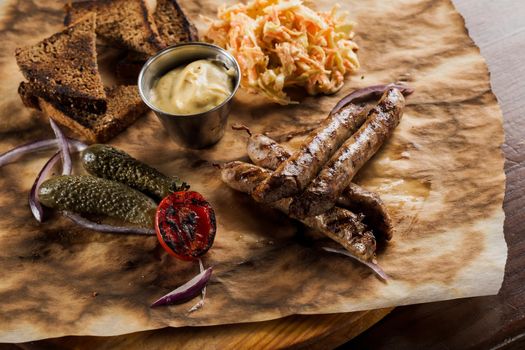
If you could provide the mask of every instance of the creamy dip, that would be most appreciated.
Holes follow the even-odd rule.
[[[152,103],[159,109],[168,113],[182,115],[200,113],[210,110],[224,102],[231,94],[233,90],[233,69],[228,70],[219,62],[203,59],[192,62],[185,66],[178,67],[170,71],[161,77],[154,85],[152,93]]]

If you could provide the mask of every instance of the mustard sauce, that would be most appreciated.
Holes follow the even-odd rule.
[[[171,114],[183,115],[201,113],[210,110],[224,102],[231,94],[234,88],[233,77],[233,70],[226,69],[220,62],[216,62],[211,60],[202,59],[192,62],[185,66],[178,67],[170,71],[161,77],[154,85],[152,93],[152,102],[158,109]]]

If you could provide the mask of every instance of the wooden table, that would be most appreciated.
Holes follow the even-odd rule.
[[[464,299],[396,308],[390,315],[364,333],[342,347],[356,349],[464,349],[468,348],[495,349],[525,349],[525,163],[525,86],[525,68],[523,61],[525,54],[525,2],[513,0],[453,0],[464,17],[470,34],[478,45],[490,68],[492,85],[503,112],[506,140],[503,149],[506,159],[505,168],[507,184],[504,206],[506,217],[504,229],[509,251],[503,287],[497,296]]]

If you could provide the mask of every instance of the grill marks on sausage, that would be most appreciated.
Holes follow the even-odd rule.
[[[362,222],[362,217],[342,208],[335,207],[323,214],[315,217],[310,217],[300,221],[306,225],[322,233],[340,244],[346,249],[360,258],[364,260],[369,260],[375,258],[376,245],[376,241],[372,232],[368,231],[367,227]],[[254,165],[238,161],[223,164],[221,171],[221,178],[227,185],[236,190],[252,195],[259,183],[270,175],[270,171]],[[285,198],[269,204],[274,208],[288,214],[292,198]]]
[[[318,215],[332,208],[343,191],[350,183],[357,172],[379,149],[384,142],[390,137],[400,120],[405,103],[403,96],[398,89],[389,89],[384,94],[376,107],[372,109],[367,120],[354,135],[346,141],[325,165],[319,174],[299,196],[295,198],[290,207],[291,215],[301,218]]]
[[[269,203],[287,197],[294,195],[302,191],[312,180],[332,155],[366,120],[368,110],[366,106],[362,104],[350,104],[337,113],[333,114],[325,119],[318,128],[315,129],[305,141],[298,151],[279,165],[273,174],[263,181],[257,188],[254,194],[254,198],[260,202]]]
[[[377,105],[368,113],[368,109],[362,105],[349,105],[339,113],[330,116],[314,131],[297,152],[290,156],[288,152],[277,143],[264,135],[251,135],[248,151],[250,157],[254,162],[277,170],[273,172],[257,166],[241,162],[231,162],[222,166],[221,172],[222,180],[232,188],[249,194],[258,201],[265,202],[330,237],[358,257],[364,260],[374,259],[376,248],[376,238],[363,222],[368,213],[372,221],[376,223],[381,236],[387,241],[392,237],[393,229],[391,220],[380,197],[350,182],[357,172],[377,151],[399,123],[404,105],[404,98],[399,90],[392,88],[386,91]],[[334,206],[336,202],[359,209],[365,207],[358,215],[349,210]],[[291,197],[302,191],[298,196]]]
[[[343,192],[337,201],[337,205],[343,208],[346,208],[354,212],[364,214],[362,221],[372,228],[376,237],[386,240],[390,240],[393,237],[394,231],[392,220],[383,201],[381,199],[378,194],[367,190],[352,182]],[[270,170],[274,170],[285,160],[292,155],[283,147],[271,138],[261,134],[255,134],[250,137],[247,149],[249,158],[257,165]]]
[[[274,140],[262,134],[256,134],[251,136],[248,142],[247,149],[248,155],[253,163],[267,169],[274,170],[291,156],[291,154]]]
[[[372,227],[377,238],[382,238],[386,240],[391,240],[395,231],[391,217],[388,212],[386,206],[377,193],[365,189],[351,182],[348,187],[344,189],[342,194],[337,200],[337,205],[349,209],[349,210],[362,213],[364,216],[363,222]]]

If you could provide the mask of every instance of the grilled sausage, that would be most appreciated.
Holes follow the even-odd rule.
[[[355,214],[348,210],[336,207],[321,215],[300,220],[307,226],[317,230],[340,244],[350,252],[362,260],[369,261],[375,257],[376,245],[376,241],[372,232],[368,231],[366,227],[362,222],[362,216]],[[270,171],[254,165],[242,162],[236,161],[224,164],[221,168],[221,178],[227,185],[236,190],[252,195],[256,187],[259,183],[270,175]],[[273,207],[287,214],[291,198],[285,198],[269,204]]]
[[[271,138],[261,134],[255,134],[250,137],[247,146],[247,152],[249,157],[253,163],[267,169],[274,170],[281,164],[287,160],[291,155],[285,148]]]
[[[349,104],[338,112],[331,115],[324,120],[319,127],[315,129],[305,141],[298,151],[296,152],[279,166],[272,175],[263,181],[256,189],[254,193],[254,198],[261,202],[267,203],[271,202],[300,193],[313,179],[332,155],[366,120],[368,110],[365,105]]]
[[[290,214],[298,218],[318,215],[332,208],[343,191],[350,183],[356,173],[378,150],[381,146],[392,134],[394,129],[399,123],[405,103],[403,96],[399,90],[392,88],[384,93],[377,106],[372,109],[367,120],[352,137],[347,140],[325,165],[319,174],[310,184],[303,193],[294,199],[290,207]]]
[[[364,218],[363,222],[373,229],[376,237],[389,241],[392,239],[395,231],[393,223],[385,204],[377,193],[368,190],[354,183],[350,183],[350,185],[344,189],[341,195],[337,200],[336,205],[340,207],[346,208],[354,212],[363,214]]]
[[[372,227],[377,238],[389,240],[393,237],[394,230],[392,222],[385,205],[379,196],[375,193],[367,190],[353,183],[351,183],[343,192],[336,202],[339,207],[347,208],[354,212],[364,214],[364,221],[367,226]],[[257,165],[268,169],[273,170],[280,164],[290,156],[290,153],[278,143],[269,137],[261,134],[255,134],[250,137],[247,148],[249,158]]]

